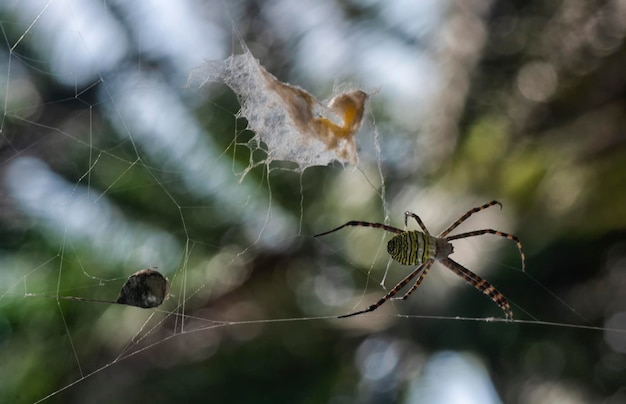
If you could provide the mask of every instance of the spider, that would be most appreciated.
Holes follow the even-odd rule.
[[[525,257],[521,243],[516,236],[491,229],[476,230],[451,236],[447,235],[473,214],[495,205],[502,207],[501,203],[495,200],[472,209],[467,212],[436,237],[431,236],[421,219],[414,213],[405,211],[405,229],[408,224],[409,217],[413,218],[424,232],[413,230],[402,230],[385,224],[360,221],[350,221],[334,229],[314,236],[319,237],[332,233],[348,226],[357,226],[379,228],[397,234],[387,243],[387,250],[393,260],[405,265],[417,265],[416,269],[394,286],[388,293],[375,303],[363,310],[340,316],[337,318],[345,318],[373,311],[392,298],[419,274],[417,281],[403,296],[395,299],[405,300],[414,292],[423,280],[434,262],[438,261],[487,296],[503,310],[507,320],[513,319],[513,313],[507,299],[489,283],[461,265],[448,256],[453,253],[453,246],[449,241],[487,234],[491,234],[509,239],[516,243],[522,260],[522,271],[525,271]]]

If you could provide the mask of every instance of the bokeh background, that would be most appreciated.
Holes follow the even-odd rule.
[[[34,402],[54,393],[46,402],[151,402],[464,403],[617,403],[626,400],[626,97],[626,4],[622,1],[376,1],[124,1],[10,0],[0,3],[0,100],[0,402]],[[260,164],[242,178],[251,161],[263,161],[263,151],[244,146],[250,138],[235,95],[222,84],[199,89],[184,86],[191,67],[241,51],[238,36],[273,75],[327,100],[341,82],[374,91],[359,141],[361,156],[359,167],[311,167],[300,173],[290,163]],[[527,251],[527,273],[521,273],[519,254],[511,242],[488,236],[455,242],[454,258],[493,283],[511,302],[518,323],[474,321],[470,319],[504,316],[497,306],[438,264],[408,301],[389,303],[370,315],[339,320],[334,317],[374,302],[399,280],[408,268],[390,263],[384,249],[388,235],[374,229],[347,229],[319,240],[310,236],[352,219],[386,222],[401,228],[404,210],[416,211],[435,234],[470,208],[496,198],[505,205],[473,216],[459,231],[490,227],[518,235]],[[146,267],[156,267],[170,278],[173,296],[158,310],[58,299],[59,295],[114,301],[127,276]]]

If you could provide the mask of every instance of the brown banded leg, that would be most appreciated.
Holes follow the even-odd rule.
[[[358,227],[366,227],[379,228],[390,232],[399,234],[405,232],[402,230],[394,227],[379,223],[375,223],[360,221],[350,221],[342,225],[329,231],[314,235],[314,237],[318,237],[326,235],[337,231],[345,227],[351,226]]]
[[[419,286],[427,274],[429,270],[434,262],[434,260],[430,260],[426,262],[426,265],[414,285],[401,297],[397,298],[393,298],[393,299],[404,300],[408,298]]]
[[[354,316],[365,313],[373,311],[379,307],[391,298],[396,294],[414,278],[417,276],[427,263],[430,263],[432,261],[428,261],[417,267],[417,268],[401,281],[390,291],[383,297],[375,303],[370,306],[366,309],[345,315],[338,316],[338,318],[344,318]]]
[[[415,219],[418,224],[424,232],[426,234],[430,236],[430,234],[427,229],[425,225],[419,217],[419,216],[414,213],[407,211],[406,211],[404,215],[405,215],[405,227],[408,227],[408,218],[411,217]]]
[[[486,295],[504,311],[507,320],[511,320],[513,317],[513,313],[507,300],[502,293],[501,293],[493,286],[488,282],[456,262],[449,258],[439,261],[444,265],[477,289]]]
[[[437,237],[439,238],[443,238],[462,223],[469,218],[473,214],[488,208],[495,205],[499,205],[502,210],[502,204],[494,199],[493,201],[472,209],[467,212],[456,221],[453,223]]]
[[[491,229],[484,229],[459,234],[452,236],[446,237],[445,240],[449,241],[482,235],[485,234],[492,234],[498,236],[503,237],[512,241],[516,243],[521,257],[522,263],[522,271],[525,272],[525,255],[523,251],[522,244],[516,236],[506,233]]]

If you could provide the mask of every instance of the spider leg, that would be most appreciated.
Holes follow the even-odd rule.
[[[397,298],[393,298],[393,299],[404,300],[408,298],[419,286],[427,274],[429,270],[434,262],[434,260],[431,260],[427,261],[422,272],[418,278],[415,284],[401,297]]]
[[[467,212],[456,221],[453,223],[437,237],[439,238],[443,238],[462,223],[475,213],[488,208],[495,205],[499,205],[502,210],[502,204],[494,199],[493,201],[472,209]]]
[[[408,218],[410,217],[414,218],[425,234],[430,236],[430,234],[422,221],[419,217],[419,216],[414,213],[407,211],[404,213],[405,219],[405,227],[408,227]]]
[[[375,223],[360,221],[350,221],[342,225],[329,231],[314,235],[314,237],[318,237],[326,235],[337,231],[345,227],[352,226],[370,227],[375,228],[379,228],[390,232],[399,234],[405,232],[402,230],[394,227],[379,223]]]
[[[448,241],[476,236],[487,234],[492,234],[509,239],[516,243],[521,257],[522,263],[522,271],[525,272],[525,255],[523,251],[522,245],[520,241],[516,236],[506,233],[491,229],[483,229],[459,234],[452,236],[444,238]]]
[[[428,261],[420,265],[417,268],[401,281],[390,291],[383,297],[375,303],[363,310],[344,315],[338,316],[338,318],[343,318],[350,317],[369,312],[372,312],[391,298],[396,294],[405,286],[416,276],[418,275],[423,268],[427,265],[432,265],[432,261]]]
[[[444,265],[477,289],[486,295],[504,311],[507,320],[512,320],[513,314],[510,305],[504,295],[497,290],[489,283],[453,260],[448,258],[439,261]]]

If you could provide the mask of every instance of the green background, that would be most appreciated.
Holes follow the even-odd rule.
[[[58,391],[48,402],[301,402],[305,403],[456,402],[620,402],[626,399],[626,334],[607,329],[626,330],[626,73],[626,10],[621,2],[539,2],[495,1],[486,6],[459,2],[424,2],[424,25],[397,17],[415,5],[341,1],[321,3],[332,19],[304,2],[191,3],[227,52],[238,52],[237,33],[271,73],[322,98],[332,93],[333,83],[347,81],[381,91],[371,98],[364,127],[357,137],[361,151],[359,170],[337,164],[296,172],[288,162],[256,167],[240,182],[240,174],[252,155],[243,144],[250,138],[235,95],[220,84],[201,91],[185,88],[182,73],[195,66],[178,54],[153,51],[150,31],[140,31],[143,18],[164,22],[150,29],[171,40],[171,49],[194,53],[173,34],[196,29],[183,15],[171,27],[156,4],[133,15],[119,2],[94,2],[96,16],[113,20],[125,36],[122,61],[110,66],[94,55],[97,73],[71,86],[73,59],[67,55],[67,71],[55,71],[49,46],[73,47],[61,39],[61,27],[77,33],[88,43],[90,33],[75,5],[53,4],[66,12],[58,16],[42,5],[7,4],[1,7],[3,107],[0,159],[0,402],[33,402]],[[370,304],[386,293],[379,285],[388,263],[383,231],[350,228],[318,240],[310,236],[351,220],[384,221],[401,228],[405,209],[418,213],[434,235],[467,210],[496,198],[504,204],[456,231],[491,227],[518,235],[526,250],[527,274],[522,273],[514,244],[487,236],[455,243],[459,261],[494,284],[511,302],[517,323],[475,321],[471,318],[504,317],[497,306],[436,263],[420,288],[407,301],[389,303],[371,315],[339,320],[334,317]],[[156,84],[164,85],[217,150],[207,170],[187,178],[194,168],[158,137],[146,141],[126,107],[124,96],[147,95]],[[171,279],[173,296],[158,311],[55,299],[56,294],[114,301],[127,276],[142,268],[156,266]],[[57,205],[70,209],[83,189],[94,206],[113,206],[112,222],[130,222],[159,237],[163,251],[144,253],[151,238],[134,240],[130,227],[85,229],[91,221],[77,222],[87,238],[68,223],[43,219],[46,210]],[[30,167],[34,157],[71,186],[54,193],[42,188],[31,204],[17,198],[11,185]],[[393,83],[408,68],[392,48],[403,56],[429,59],[434,88],[411,88],[430,79],[408,81],[406,92]],[[407,267],[390,265],[386,288],[402,277]],[[159,126],[182,112],[162,104]],[[57,35],[44,39],[47,21],[57,21]],[[129,70],[152,79],[146,90],[143,77],[124,82]],[[188,133],[174,126],[173,141],[184,142]],[[215,181],[209,193],[190,192],[206,185],[205,176]],[[263,151],[256,150],[251,157],[262,161]],[[315,67],[332,66],[314,75]],[[126,245],[127,256],[115,256]]]

